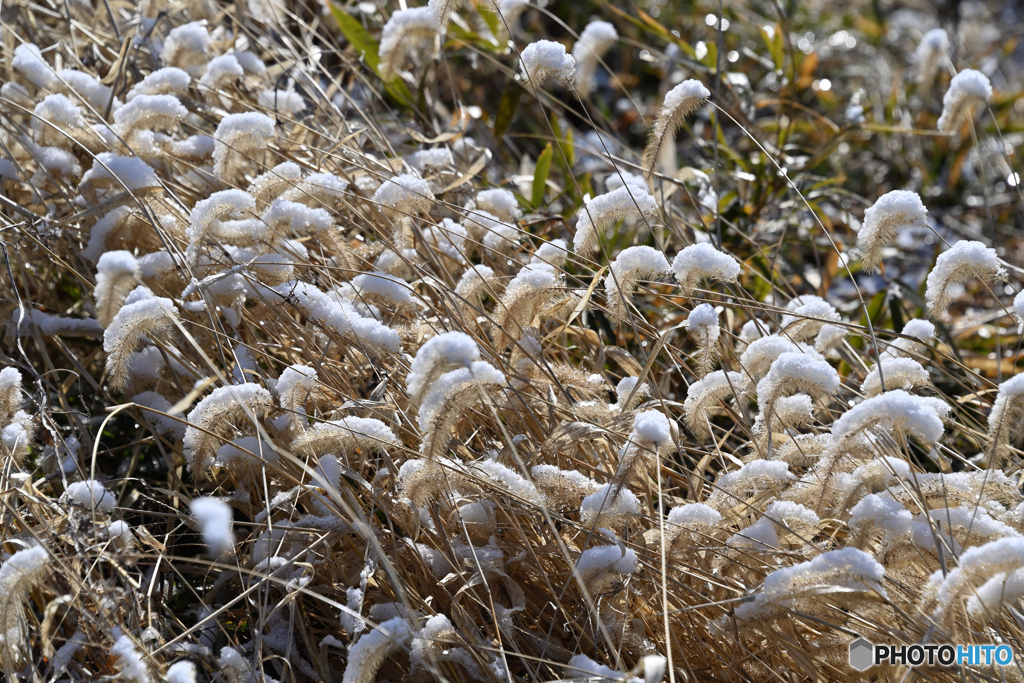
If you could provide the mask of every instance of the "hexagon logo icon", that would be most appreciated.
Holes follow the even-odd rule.
[[[863,637],[860,637],[850,643],[849,648],[849,662],[851,667],[861,672],[865,671],[873,666],[873,655],[874,645]]]

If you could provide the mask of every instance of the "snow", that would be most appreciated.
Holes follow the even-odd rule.
[[[110,88],[104,85],[92,75],[73,69],[63,69],[57,74],[59,80],[65,84],[66,88],[73,92],[87,102],[97,113],[104,112],[110,100],[112,92]]]
[[[529,263],[546,263],[556,268],[562,268],[568,255],[567,243],[562,239],[555,239],[544,243],[534,252]]]
[[[35,44],[25,43],[15,48],[11,67],[22,74],[25,78],[39,88],[52,88],[56,82],[56,78],[52,69],[43,58],[39,49]]]
[[[909,358],[895,358],[883,356],[880,364],[871,370],[865,378],[861,386],[861,390],[866,396],[871,397],[880,393],[883,378],[887,390],[900,389],[908,391],[916,387],[928,386],[930,382],[928,371],[916,360]]]
[[[622,487],[616,487],[612,484],[604,484],[596,491],[583,499],[580,510],[582,522],[586,525],[591,525],[600,517],[611,517],[626,516],[631,518],[639,515],[639,500],[629,489]]]
[[[572,50],[572,56],[576,61],[575,84],[577,89],[584,93],[589,92],[594,86],[594,75],[599,60],[615,43],[618,39],[618,35],[613,25],[604,21],[597,20],[589,23],[581,33]]]
[[[637,677],[630,677],[598,663],[583,654],[572,656],[567,665],[568,673],[567,678],[571,680],[582,679],[601,679],[609,681],[625,681],[625,683],[640,683],[641,679]]]
[[[649,246],[634,246],[623,250],[612,263],[610,268],[615,280],[621,281],[657,274],[666,273],[670,270],[669,265],[664,253]]]
[[[529,502],[539,505],[544,503],[543,497],[537,489],[534,484],[499,462],[490,460],[480,460],[473,463],[469,469],[473,472],[480,474],[482,479],[489,484],[499,484],[507,489],[513,494]]]
[[[661,412],[654,410],[637,413],[634,419],[633,430],[630,436],[630,440],[636,442],[646,442],[658,444],[670,443],[672,439],[671,427],[668,419]]]
[[[833,441],[849,437],[873,426],[881,424],[898,429],[904,433],[916,436],[926,443],[935,443],[940,439],[944,431],[942,420],[931,403],[923,398],[900,390],[893,390],[865,400],[847,411],[834,422],[831,430]]]
[[[373,198],[375,202],[395,212],[402,214],[412,214],[418,210],[429,211],[433,195],[429,185],[425,180],[410,174],[402,174],[386,180],[381,185],[376,191]]]
[[[215,170],[218,174],[222,172],[229,154],[233,152],[244,153],[266,145],[274,135],[274,123],[272,119],[261,113],[253,111],[243,113],[229,114],[220,121],[214,135],[216,146],[214,154]]]
[[[781,393],[793,388],[798,391],[823,395],[833,394],[840,386],[840,378],[835,369],[825,361],[813,357],[805,353],[793,352],[786,352],[779,355],[772,364],[767,374],[757,385],[758,402],[764,411],[773,401],[782,397]]]
[[[119,659],[120,677],[138,683],[150,683],[149,670],[131,638],[127,635],[120,635],[109,653]]]
[[[740,273],[740,264],[732,257],[719,251],[707,243],[699,243],[685,248],[677,254],[672,264],[672,269],[681,285],[689,289],[693,288],[701,279],[710,279],[725,282],[734,282]]]
[[[190,505],[193,518],[200,526],[204,542],[208,547],[212,555],[218,556],[231,553],[234,549],[234,536],[232,530],[233,513],[230,507],[220,499],[207,497],[193,499]]]
[[[721,521],[722,517],[719,512],[707,505],[700,503],[689,503],[671,509],[668,516],[667,520],[669,524],[690,525],[695,525],[699,524],[708,525],[716,525]]]
[[[429,340],[420,347],[410,367],[406,382],[409,395],[413,397],[421,395],[426,389],[426,383],[438,375],[436,368],[441,367],[447,369],[453,366],[467,366],[480,359],[479,349],[476,343],[470,336],[460,332],[447,332]]]
[[[397,305],[414,305],[414,300],[409,283],[397,278],[378,271],[357,275],[352,281],[352,285],[358,293],[364,295],[368,294],[378,296],[388,300]]]
[[[596,251],[599,246],[599,236],[620,220],[637,220],[641,218],[652,220],[657,216],[658,206],[654,197],[641,185],[628,184],[602,195],[598,195],[589,201],[580,209],[573,244],[574,252],[585,255]],[[668,271],[667,262],[664,271]]]
[[[699,103],[709,98],[712,94],[700,81],[693,79],[688,79],[675,86],[666,94],[663,105],[663,115],[675,116],[679,112],[686,113],[690,111]]]
[[[373,630],[363,635],[349,648],[347,664],[343,674],[342,683],[356,683],[374,678],[373,673],[369,668],[372,663],[380,664],[382,651],[389,651],[396,647],[407,647],[413,636],[413,632],[405,617],[397,616],[382,623]]]
[[[137,97],[144,95],[157,95],[166,94],[181,95],[186,92],[191,81],[191,76],[184,70],[174,67],[164,67],[151,73],[133,87],[126,96],[126,101],[130,102]]]
[[[717,482],[718,489],[735,490],[749,481],[757,479],[766,479],[774,482],[783,483],[795,480],[795,476],[789,471],[789,465],[785,461],[755,460],[742,466],[739,470],[720,476]]]
[[[954,76],[943,99],[943,111],[937,123],[937,129],[949,132],[960,123],[962,117],[965,113],[963,108],[991,102],[993,95],[992,87],[988,77],[979,71],[972,69],[964,69]]]
[[[68,485],[62,497],[62,501],[68,502],[74,505],[91,510],[94,508],[98,512],[107,514],[113,511],[116,503],[114,498],[104,487],[100,482],[93,480],[73,483]]]
[[[141,129],[155,130],[159,128],[165,129],[177,123],[177,121],[186,117],[188,113],[186,109],[174,95],[139,95],[116,110],[113,114],[114,121],[121,127],[122,131]]]
[[[885,597],[886,593],[881,584],[885,574],[884,567],[866,553],[855,548],[848,547],[824,553],[810,561],[773,571],[764,580],[762,591],[757,594],[754,601],[745,603],[736,608],[735,614],[738,619],[747,619],[765,616],[775,608],[787,606],[802,588],[822,584],[859,591],[874,591]]]
[[[576,569],[582,577],[592,577],[608,571],[614,571],[624,575],[635,571],[637,567],[637,557],[635,551],[631,549],[625,549],[625,553],[617,544],[610,546],[599,546],[585,550],[577,560]]]
[[[965,583],[982,571],[986,566],[997,567],[1008,565],[1019,567],[1024,564],[1024,537],[1011,537],[996,540],[981,546],[970,547],[960,555],[959,566],[949,571],[945,578],[938,572],[938,585],[935,594],[939,614],[944,613],[952,607],[954,601],[959,595]],[[976,612],[980,607],[979,602],[975,607]]]
[[[515,196],[511,191],[499,187],[478,192],[475,198],[476,207],[492,214],[504,221],[516,221],[522,214]]]
[[[81,178],[81,185],[91,182],[104,181],[114,181],[116,191],[121,191],[121,186],[132,191],[148,187],[159,187],[160,183],[151,167],[142,160],[136,157],[122,157],[109,152],[102,152],[97,154],[93,165]]]
[[[44,122],[48,122],[59,129],[66,131],[85,127],[85,123],[82,117],[81,109],[63,94],[49,94],[34,107],[34,117],[31,124],[37,135],[41,133],[53,133],[52,128]]]
[[[196,667],[192,662],[186,661],[180,661],[171,665],[168,669],[166,676],[167,683],[196,683]]]
[[[207,135],[198,134],[190,136],[182,140],[173,141],[170,145],[171,154],[179,157],[195,159],[201,159],[212,156],[215,149],[216,144],[214,139]]]
[[[505,376],[486,361],[474,361],[469,366],[450,371],[440,376],[431,386],[425,395],[419,409],[419,427],[421,431],[427,431],[437,412],[441,410],[449,397],[460,390],[472,384],[502,386],[507,382]]]
[[[244,76],[244,72],[235,55],[229,54],[216,57],[208,62],[206,71],[199,81],[199,85],[205,88],[216,89],[225,87]]]
[[[538,89],[550,79],[567,82],[572,80],[575,72],[575,61],[571,55],[566,54],[565,46],[557,42],[546,40],[540,40],[530,44],[522,50],[521,57],[522,78],[530,87]]]
[[[718,339],[719,333],[719,324],[718,313],[712,305],[705,303],[697,306],[691,311],[686,321],[688,329],[692,332],[697,332],[709,337],[708,343],[712,344]]]
[[[306,107],[306,103],[302,96],[292,89],[286,90],[279,90],[270,89],[261,91],[258,95],[258,105],[263,108],[276,112],[281,112],[294,116],[302,112]]]

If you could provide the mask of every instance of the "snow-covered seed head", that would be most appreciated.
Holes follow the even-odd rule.
[[[818,296],[810,295],[804,295],[793,299],[787,306],[788,313],[784,315],[781,324],[784,336],[798,342],[806,340],[820,333],[827,323],[834,323],[841,322],[841,317],[831,304]]]
[[[174,95],[140,95],[115,110],[113,114],[118,133],[127,138],[137,131],[145,130],[152,131],[164,131],[172,129],[189,113]]]
[[[882,380],[887,390],[900,389],[908,392],[920,388],[928,388],[932,386],[927,370],[916,360],[909,358],[895,358],[883,356],[879,366],[873,369],[865,378],[861,387],[862,394],[869,398],[882,393]]]
[[[870,398],[858,404],[843,414],[832,426],[832,442],[837,446],[869,429],[882,428],[902,436],[913,436],[928,444],[938,442],[944,431],[942,420],[948,411],[948,406],[938,400],[913,395],[901,390],[893,390]]]
[[[580,510],[581,523],[588,528],[598,528],[605,527],[613,529],[624,526],[636,520],[640,513],[640,503],[635,494],[627,487],[609,483],[603,485],[593,493],[585,497],[581,503]]]
[[[524,331],[531,327],[536,316],[545,308],[556,289],[561,283],[561,274],[548,264],[526,264],[509,283],[496,311],[495,324],[500,331],[498,343],[500,348],[505,348],[512,340],[520,337]]]
[[[697,375],[702,377],[712,370],[717,355],[714,347],[719,339],[720,331],[718,313],[712,305],[705,303],[695,307],[688,316],[686,323],[687,328],[696,341],[697,349]]]
[[[408,174],[402,174],[384,181],[376,191],[373,198],[390,216],[395,217],[429,211],[433,200],[433,195],[428,182],[414,175]]]
[[[833,586],[847,594],[858,593],[887,597],[882,582],[885,576],[885,568],[866,552],[851,547],[826,552],[807,562],[775,570],[765,578],[762,589],[752,602],[745,603],[735,608],[735,617],[742,621],[767,617],[780,611],[797,610],[807,613],[813,613],[823,609],[815,604],[822,600],[822,596],[828,596],[829,602],[836,600],[836,591],[828,591],[827,586]]]
[[[229,180],[239,171],[249,166],[261,157],[263,152],[274,135],[274,121],[258,111],[226,115],[219,124],[213,136],[216,142],[214,153],[214,173],[220,178]]]
[[[957,131],[963,123],[971,117],[975,109],[986,106],[991,100],[993,95],[992,87],[988,77],[979,71],[971,69],[965,69],[954,76],[943,99],[943,111],[937,123],[937,127],[940,131],[951,134]]]
[[[883,357],[897,358],[921,353],[925,345],[933,339],[935,332],[935,327],[932,322],[920,319],[913,319],[906,322],[900,334],[910,338],[898,338],[888,345],[883,353]]]
[[[941,28],[935,28],[926,32],[922,38],[916,50],[918,77],[923,87],[928,87],[934,79],[949,48],[950,44],[947,32]]]
[[[646,177],[650,180],[668,150],[674,145],[676,131],[685,119],[710,97],[711,93],[699,80],[691,79],[682,82],[667,93],[661,110],[656,120],[643,157],[643,165]]]
[[[639,281],[643,279],[667,274],[670,269],[665,255],[660,251],[649,246],[634,246],[622,251],[611,265],[609,274],[605,278],[606,298],[610,316],[617,321],[623,320],[628,309],[628,304]]]
[[[618,39],[617,31],[612,24],[604,21],[597,20],[589,23],[582,32],[577,42],[573,45],[572,56],[576,63],[575,86],[580,95],[587,95],[594,88],[594,76],[599,61]]]
[[[73,150],[75,146],[75,135],[80,133],[86,127],[80,107],[63,94],[52,94],[47,96],[34,108],[31,126],[36,140],[39,144]]]
[[[678,253],[672,263],[672,269],[683,295],[690,296],[702,280],[709,280],[728,283],[736,281],[740,273],[740,264],[732,257],[716,249],[712,245],[704,243],[688,246]]]
[[[575,59],[570,55],[566,54],[565,46],[557,42],[546,40],[539,40],[528,45],[521,53],[521,79],[528,88],[539,90],[546,83],[551,80],[563,83],[571,83],[575,70]]]
[[[882,251],[896,236],[899,231],[915,227],[926,227],[927,212],[918,193],[910,191],[895,190],[885,194],[876,201],[873,206],[865,211],[863,223],[858,234],[858,246],[863,252],[862,260],[865,269],[871,272],[876,270],[881,261]]]
[[[428,6],[403,9],[393,12],[382,30],[379,52],[380,59],[379,72],[382,79],[389,82],[409,60],[415,58],[418,54],[433,50],[438,38],[439,15],[432,6],[436,2],[431,2]]]
[[[988,435],[989,447],[992,452],[991,460],[998,462],[1009,453],[1011,442],[1019,442],[1024,430],[1024,374],[1019,374],[999,385],[999,389],[996,399],[990,412],[988,421],[989,431]]]
[[[190,505],[192,516],[200,528],[204,542],[207,546],[211,555],[220,556],[233,553],[234,549],[234,537],[232,529],[233,514],[231,508],[224,501],[214,498],[207,497],[194,499]]]
[[[52,88],[57,81],[54,71],[44,59],[38,47],[30,42],[16,46],[11,66],[16,72],[29,83],[38,88]]]
[[[211,46],[211,37],[206,27],[200,22],[192,22],[172,29],[165,40],[161,56],[164,64],[169,67],[177,67],[196,77],[200,76],[205,70],[208,60],[207,56]]]
[[[383,422],[375,418],[364,418],[349,416],[338,420],[318,423],[298,436],[292,443],[291,448],[297,452],[319,456],[331,454],[344,454],[354,466],[361,458],[356,457],[359,453],[363,454],[384,452],[387,447],[398,445],[398,440],[390,428]]]
[[[109,326],[128,295],[139,283],[141,272],[137,259],[128,251],[108,251],[101,256],[97,264],[96,287],[94,291],[95,309],[96,318],[104,328]]]
[[[252,421],[264,418],[274,405],[269,391],[254,382],[216,388],[187,415],[188,426],[183,441],[183,452],[190,471],[198,480],[206,477],[206,471],[214,461],[218,448],[239,430],[254,432]]]
[[[206,71],[199,80],[199,87],[210,90],[218,90],[231,86],[244,77],[244,70],[234,55],[229,54],[216,57],[209,61]]]
[[[739,391],[742,379],[740,373],[719,370],[706,375],[702,380],[690,384],[684,404],[684,415],[687,428],[696,436],[701,439],[708,439],[712,436],[708,425],[707,410],[717,407],[728,397]]]
[[[799,393],[805,393],[815,398],[822,398],[832,395],[839,387],[840,382],[838,373],[827,362],[805,353],[784,352],[772,364],[766,376],[757,383],[757,393],[758,403],[762,413],[770,416],[774,403],[783,397]]]
[[[142,95],[171,95],[180,96],[185,94],[191,81],[191,76],[184,70],[174,67],[165,67],[152,72],[134,86],[124,98],[129,102]]]
[[[511,191],[501,188],[486,189],[477,193],[473,202],[476,206],[467,206],[466,209],[477,208],[497,216],[500,220],[515,223],[522,215],[516,197]]]
[[[479,348],[474,340],[463,332],[448,332],[432,338],[420,347],[412,363],[406,380],[410,401],[418,406],[423,396],[438,377],[452,370],[469,366],[474,362],[480,360]]]
[[[980,242],[963,240],[956,243],[948,250],[939,255],[934,267],[927,277],[925,297],[929,315],[936,319],[945,312],[951,301],[950,286],[976,277],[987,282],[1006,279],[1006,271],[1001,265],[995,249],[989,248]]]
[[[131,355],[146,337],[164,340],[175,330],[178,317],[177,309],[170,299],[154,296],[147,288],[139,286],[124,299],[124,303],[111,320],[103,335],[103,347],[107,355],[106,367],[111,387],[122,392],[128,385]]]
[[[42,544],[16,551],[0,567],[0,626],[3,630],[4,637],[0,644],[0,663],[8,680],[17,680],[25,654],[24,647],[28,640],[29,617],[26,613],[26,605],[30,593],[45,576],[50,563],[49,554]]]
[[[617,221],[646,219],[650,221],[657,217],[658,206],[656,200],[644,187],[633,184],[627,184],[590,200],[579,211],[573,246],[575,253],[587,256],[598,250],[600,236],[615,225]]]
[[[505,376],[486,361],[474,361],[469,366],[450,371],[437,378],[426,393],[419,408],[419,428],[423,435],[421,446],[421,453],[428,458],[436,457],[446,447],[456,423],[466,409],[471,405],[485,400],[482,392],[486,392],[488,387],[501,387],[507,382]]]

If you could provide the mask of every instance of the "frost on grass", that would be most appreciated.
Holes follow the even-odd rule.
[[[950,286],[976,278],[988,282],[1005,279],[1007,274],[1002,266],[995,250],[987,247],[982,242],[963,240],[956,243],[948,250],[938,256],[935,266],[927,276],[925,297],[929,315],[937,318],[945,312],[951,302]]]

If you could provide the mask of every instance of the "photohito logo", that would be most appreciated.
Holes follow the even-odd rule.
[[[861,637],[851,642],[849,646],[849,662],[852,668],[862,672],[870,668],[884,663],[914,666],[927,665],[931,666],[992,665],[1007,666],[1013,662],[1013,650],[1007,645],[939,645],[933,644],[893,645],[876,645]]]

